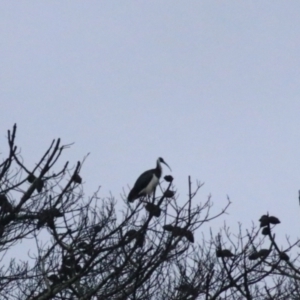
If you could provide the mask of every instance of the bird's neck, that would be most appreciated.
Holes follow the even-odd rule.
[[[157,165],[155,170],[155,174],[157,178],[160,178],[162,174],[162,169],[161,165],[159,161],[157,161]]]

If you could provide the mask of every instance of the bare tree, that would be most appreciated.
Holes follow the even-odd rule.
[[[274,216],[264,215],[260,220],[261,229],[254,224],[250,230],[244,232],[241,225],[237,234],[232,234],[226,226],[216,233],[212,231],[196,241],[193,233],[205,223],[211,222],[226,212],[230,204],[229,198],[223,210],[215,215],[211,215],[212,202],[210,197],[203,202],[199,201],[197,194],[202,185],[198,182],[193,190],[191,179],[188,180],[188,196],[186,200],[178,199],[175,190],[173,176],[167,175],[161,182],[155,197],[145,197],[129,204],[124,194],[122,210],[116,210],[116,201],[112,196],[108,198],[99,197],[99,190],[88,198],[84,196],[80,172],[82,163],[78,162],[73,168],[66,162],[62,168],[57,170],[58,161],[62,153],[69,145],[61,145],[60,139],[54,140],[33,169],[27,167],[16,145],[16,124],[12,131],[8,131],[8,154],[0,165],[0,249],[1,257],[0,280],[0,299],[36,300],[57,299],[79,299],[83,300],[106,299],[125,300],[170,299],[174,300],[211,299],[300,299],[300,281],[299,258],[295,251],[293,260],[286,253],[296,247],[298,241],[291,243],[287,238],[287,247],[283,251],[275,241],[274,227],[281,222]],[[22,252],[22,244],[26,241],[30,241],[30,251],[26,253]],[[11,253],[17,253],[21,256],[12,257]],[[262,248],[267,242],[268,248]]]

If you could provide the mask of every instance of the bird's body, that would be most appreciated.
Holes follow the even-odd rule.
[[[157,168],[146,171],[139,176],[130,192],[128,196],[128,201],[131,202],[143,196],[150,195],[155,189],[159,182],[159,180],[162,174],[162,170],[161,163],[163,163],[167,165],[162,158],[158,158],[156,167]]]

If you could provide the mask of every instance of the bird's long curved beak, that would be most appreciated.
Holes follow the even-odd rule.
[[[171,173],[172,171],[168,164],[164,161],[161,162],[163,163],[170,169]]]

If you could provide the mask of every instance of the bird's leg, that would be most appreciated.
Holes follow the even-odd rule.
[[[145,197],[147,197],[147,202],[150,203],[151,202],[150,199],[151,201],[151,196],[149,194]]]
[[[155,198],[156,188],[155,186],[153,193],[153,198],[152,203],[155,203]]]
[[[148,199],[148,195],[144,195],[141,199],[141,202],[146,203]]]

